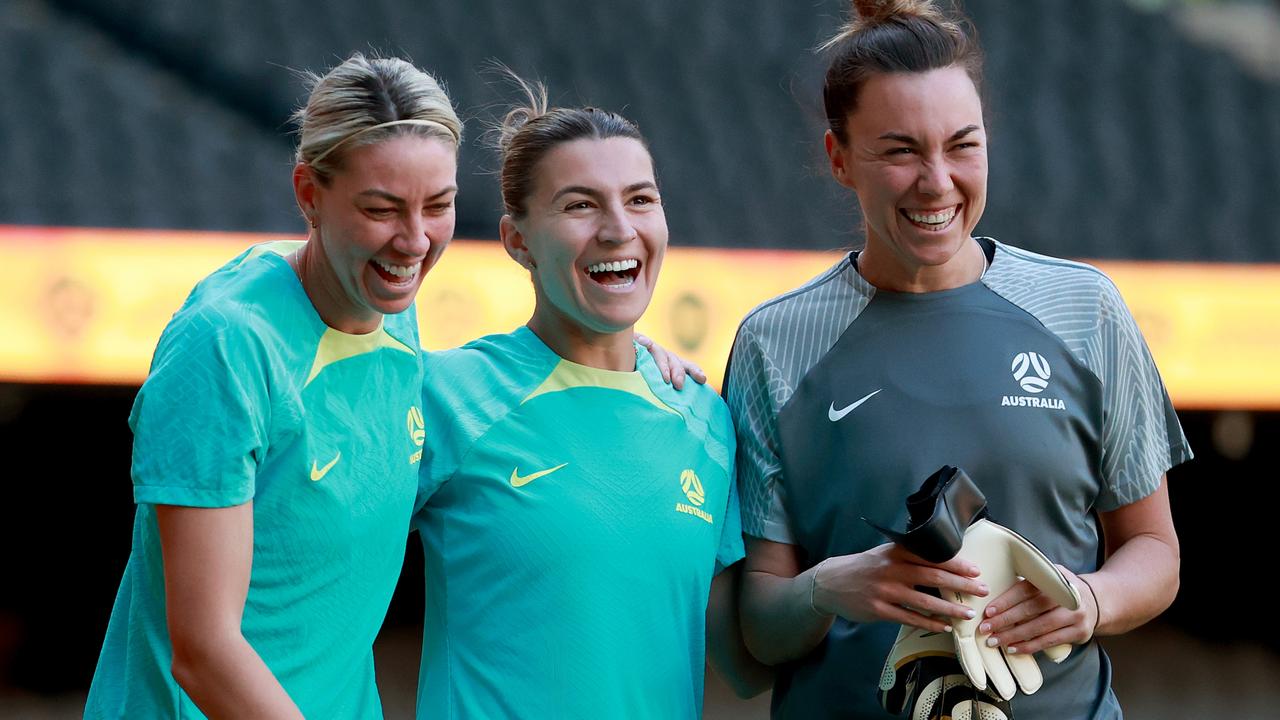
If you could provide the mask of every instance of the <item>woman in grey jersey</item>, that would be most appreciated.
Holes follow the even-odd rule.
[[[903,526],[905,497],[942,464],[963,466],[983,490],[995,519],[1034,541],[1063,568],[1082,598],[1078,610],[1067,610],[1022,582],[993,600],[980,630],[1009,653],[1032,653],[1063,642],[1077,646],[1061,665],[1042,664],[1045,687],[1012,703],[1018,718],[1107,718],[1121,715],[1110,685],[1110,664],[1092,638],[1127,631],[1153,618],[1171,603],[1178,584],[1179,547],[1170,516],[1164,473],[1192,456],[1145,344],[1113,284],[1090,266],[1044,257],[971,234],[985,207],[987,178],[986,134],[979,91],[981,52],[960,23],[947,19],[932,3],[918,0],[855,1],[855,19],[826,45],[831,57],[823,93],[829,125],[824,141],[835,180],[856,194],[865,222],[866,246],[805,285],[758,307],[743,322],[730,359],[727,394],[739,438],[738,469],[748,556],[742,598],[747,644],[760,659],[781,666],[773,703],[775,717],[886,717],[875,700],[881,665],[900,623],[942,633],[971,610],[915,588],[922,586],[981,596],[989,594],[978,566],[957,559],[937,566],[886,543],[861,517]]]

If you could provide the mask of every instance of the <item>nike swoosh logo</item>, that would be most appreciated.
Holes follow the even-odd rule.
[[[318,468],[316,461],[313,460],[313,464],[310,475],[311,481],[319,481],[338,463],[341,458],[340,450],[333,459],[322,468]]]
[[[562,463],[561,465],[545,470],[533,473],[523,477],[518,474],[518,467],[513,469],[510,479],[510,484],[514,487],[519,488],[537,479],[555,472],[565,467],[569,463]]]
[[[882,388],[874,391],[853,403],[839,410],[836,409],[833,402],[829,408],[828,417],[831,422],[837,422],[875,395],[881,392]]]

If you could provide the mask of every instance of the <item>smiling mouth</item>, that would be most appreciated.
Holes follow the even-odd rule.
[[[370,260],[370,264],[378,275],[385,281],[393,285],[406,285],[413,282],[422,266],[421,262],[408,265],[401,265],[390,263],[376,258]]]
[[[641,264],[639,260],[634,258],[596,263],[585,268],[584,271],[593,282],[608,288],[625,288],[631,286],[639,275]]]
[[[899,213],[913,225],[926,230],[940,230],[949,226],[957,215],[962,205],[956,205],[951,207],[939,210],[912,210],[900,209]]]

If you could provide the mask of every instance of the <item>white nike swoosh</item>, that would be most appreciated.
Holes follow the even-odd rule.
[[[874,391],[853,403],[839,410],[836,409],[833,402],[829,408],[828,417],[831,422],[836,422],[840,420],[852,411],[864,403],[882,390],[882,388]]]

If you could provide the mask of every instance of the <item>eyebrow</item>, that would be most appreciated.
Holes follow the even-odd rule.
[[[880,135],[879,139],[896,141],[911,145],[918,145],[919,141],[910,136],[892,132]],[[955,132],[946,142],[953,142],[962,138],[980,129],[976,124],[971,124]]]
[[[357,196],[368,197],[376,197],[396,204],[405,205],[404,199],[391,193],[377,189],[369,189],[361,192]],[[427,198],[428,202],[439,199],[449,194],[457,191],[457,185],[450,185],[439,192]]]
[[[563,187],[554,194],[550,201],[553,203],[562,196],[568,194],[581,194],[596,198],[600,197],[602,194],[599,190],[590,187],[577,185]],[[657,190],[656,184],[651,181],[642,181],[628,186],[623,189],[623,194],[628,194],[645,189],[650,189]]]

